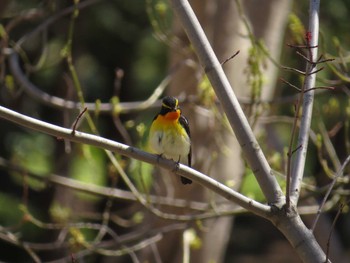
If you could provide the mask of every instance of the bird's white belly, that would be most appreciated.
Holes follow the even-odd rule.
[[[179,161],[180,158],[187,157],[190,151],[190,140],[188,136],[180,135],[180,136],[173,132],[156,131],[153,137],[150,142],[150,145],[154,151],[158,154],[162,154],[165,158],[172,159],[175,161]]]

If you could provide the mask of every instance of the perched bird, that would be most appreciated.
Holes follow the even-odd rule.
[[[150,129],[149,138],[149,145],[154,152],[168,159],[171,159],[177,162],[187,163],[191,167],[191,146],[189,124],[187,119],[182,114],[181,110],[178,105],[178,101],[175,97],[165,96],[162,101],[162,106],[160,111],[154,118]],[[184,184],[190,184],[193,182],[189,179],[181,176],[181,182]]]

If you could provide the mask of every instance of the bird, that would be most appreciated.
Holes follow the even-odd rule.
[[[167,96],[162,99],[162,105],[159,113],[154,118],[151,125],[149,133],[149,145],[152,151],[157,154],[168,159],[178,162],[187,163],[187,165],[191,167],[191,160],[192,154],[190,132],[188,119],[183,115],[179,105],[179,100],[171,96]],[[184,185],[192,183],[192,180],[181,176],[181,181]]]

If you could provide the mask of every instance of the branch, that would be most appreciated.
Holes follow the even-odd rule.
[[[75,9],[76,7],[80,10],[81,10],[97,3],[101,1],[102,0],[87,0],[82,2],[81,2],[76,5],[77,6],[73,5],[59,12],[54,15],[49,17],[44,23],[40,23],[40,25],[36,27],[36,29],[29,33],[23,36],[16,42],[16,46],[20,46],[26,41],[37,34],[47,29],[49,25],[50,25],[58,20],[64,16],[71,14]]]
[[[290,195],[291,200],[296,206],[300,195],[300,191],[304,170],[308,146],[308,142],[311,123],[314,97],[314,90],[311,88],[315,87],[316,78],[316,74],[307,74],[305,77],[303,87],[303,91],[309,90],[303,94],[303,101],[301,118],[300,123],[300,127],[297,145],[301,145],[302,146],[300,150],[296,152],[295,160],[292,167],[290,187],[287,191]],[[314,63],[307,62],[306,69],[307,73],[315,72],[317,64],[314,60],[317,58],[319,29],[319,10],[320,0],[312,0],[310,3],[309,26],[309,36],[307,39],[307,44],[309,47],[309,60]]]
[[[185,165],[176,163],[176,162],[162,158],[157,155],[151,154],[134,147],[117,142],[98,136],[76,131],[74,135],[72,134],[72,130],[64,128],[51,124],[29,117],[8,109],[4,107],[0,106],[0,117],[24,127],[54,136],[61,139],[66,139],[74,142],[86,144],[98,147],[107,150],[135,159],[155,165],[158,165],[179,175],[187,177],[195,181],[230,201],[234,202],[252,212],[265,218],[267,217],[270,211],[270,207],[262,204],[243,195],[222,184],[208,176]]]
[[[330,249],[331,238],[334,230],[335,230],[335,226],[337,221],[338,221],[340,215],[343,211],[344,208],[346,204],[342,203],[343,204],[340,204],[339,208],[335,217],[332,223],[330,231],[328,236],[327,243],[326,257],[326,261],[328,261]]]
[[[47,105],[55,107],[59,109],[77,110],[81,110],[83,107],[81,103],[75,101],[67,100],[49,94],[42,91],[29,80],[26,75],[20,67],[18,54],[12,49],[7,49],[6,51],[9,57],[9,64],[11,72],[14,77],[16,82],[21,85],[27,94],[31,96],[35,99]],[[88,111],[97,111],[101,113],[113,113],[115,110],[118,113],[128,113],[137,112],[148,108],[155,103],[166,87],[169,83],[172,77],[173,71],[170,72],[162,81],[154,91],[152,95],[145,101],[129,102],[121,102],[116,105],[113,103],[100,103],[97,108],[96,103],[85,103],[85,107],[86,107]],[[154,105],[157,107],[160,105]]]
[[[162,233],[161,235],[160,233],[153,236],[142,240],[136,244],[131,246],[128,246],[118,250],[114,249],[95,248],[95,247],[87,245],[85,248],[92,251],[102,255],[109,256],[120,256],[128,254],[142,249],[152,244],[153,243],[159,242],[162,238]]]
[[[347,166],[350,161],[350,154],[346,159],[337,173],[333,179],[333,180],[329,187],[317,212],[317,215],[313,223],[311,230],[314,231],[322,211],[330,194],[334,186],[337,181],[337,179],[343,175],[345,167]]]
[[[129,191],[108,187],[105,187],[86,183],[59,175],[55,174],[44,175],[38,175],[31,172],[0,157],[0,168],[5,168],[9,170],[15,171],[22,175],[25,175],[47,183],[52,184],[87,193],[100,196],[107,197],[129,201],[136,201],[137,199],[134,194]],[[147,199],[151,204],[155,204],[159,206],[171,207],[180,209],[187,208],[197,211],[206,211],[210,208],[210,204],[207,203],[167,197],[151,195],[142,196]],[[227,208],[216,208],[216,212],[217,214],[233,212],[233,209],[229,209],[231,208],[226,205],[222,205]]]
[[[284,197],[281,189],[257,141],[233,91],[219,61],[213,51],[208,40],[195,15],[190,5],[187,0],[171,0],[172,6],[188,36],[199,59],[220,101],[238,141],[241,145],[244,154],[249,165],[254,173],[261,188],[269,203],[279,206],[283,205],[284,201]]]
[[[7,231],[0,226],[0,239],[12,244],[16,245],[23,248],[35,263],[40,263],[42,262],[36,253],[34,253],[32,249],[26,244],[26,242],[21,241],[18,237],[10,232]]]

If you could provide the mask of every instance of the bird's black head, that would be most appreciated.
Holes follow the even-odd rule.
[[[162,102],[162,106],[160,114],[164,115],[165,114],[172,111],[176,111],[178,108],[178,100],[176,98],[169,96],[167,96],[163,98]]]

